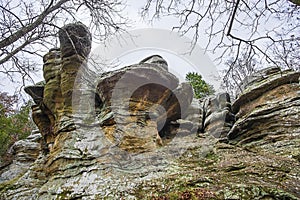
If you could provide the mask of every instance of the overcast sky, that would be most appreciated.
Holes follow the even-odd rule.
[[[184,81],[185,75],[187,72],[194,71],[202,74],[202,75],[206,81],[214,85],[217,90],[220,84],[215,81],[217,76],[214,64],[209,58],[207,54],[205,56],[200,48],[204,46],[207,38],[204,37],[199,39],[198,45],[199,45],[193,53],[189,55],[182,55],[189,50],[188,37],[193,37],[188,35],[182,40],[174,36],[171,41],[168,37],[155,36],[150,33],[147,37],[143,35],[135,41],[137,46],[128,45],[127,48],[125,42],[122,46],[115,41],[120,41],[113,37],[110,41],[105,44],[105,46],[112,46],[107,50],[118,49],[113,53],[109,53],[111,57],[108,59],[117,59],[119,61],[119,67],[137,63],[142,59],[153,54],[160,54],[166,59],[169,65],[169,71],[179,77],[181,81]],[[145,2],[138,0],[129,0],[125,10],[123,12],[132,22],[128,30],[133,33],[137,30],[145,28],[153,28],[167,31],[173,29],[171,28],[179,23],[177,18],[173,17],[164,17],[159,20],[155,20],[150,23],[150,19],[142,19],[139,13]],[[19,87],[19,84],[10,84],[10,82],[7,78],[0,75],[1,80],[0,83],[0,90],[8,92],[11,94]],[[43,81],[42,73],[42,69],[34,76],[32,76],[35,82]],[[100,44],[93,43],[92,51],[97,51],[97,49],[104,47],[104,44]],[[78,17],[78,19],[84,22],[84,15]],[[21,77],[15,77],[14,80],[21,80]],[[43,63],[41,58],[37,58],[39,62]],[[97,52],[102,56],[103,56],[103,52]],[[148,40],[146,45],[144,40]],[[174,49],[174,44],[177,45]],[[184,41],[187,44],[183,44]],[[108,43],[113,43],[112,45]],[[106,59],[107,55],[105,55]]]
[[[172,17],[164,17],[159,20],[150,21],[149,19],[142,19],[139,13],[145,2],[138,0],[130,0],[124,12],[133,22],[131,26],[128,30],[134,37],[129,38],[128,34],[124,34],[119,38],[113,38],[108,43],[106,47],[108,52],[103,52],[104,45],[94,44],[93,49],[94,53],[98,49],[98,53],[106,58],[118,60],[119,67],[137,63],[144,58],[150,55],[157,54],[163,56],[168,63],[169,71],[176,75],[181,81],[184,81],[186,73],[194,71],[200,73],[206,81],[213,85],[218,90],[220,86],[220,79],[215,65],[211,60],[208,54],[204,54],[203,48],[207,41],[206,36],[200,37],[197,45],[191,53],[191,49],[192,35],[187,35],[184,37],[180,37],[176,32],[170,33],[173,27],[179,24],[178,18]],[[155,30],[151,30],[152,27]]]

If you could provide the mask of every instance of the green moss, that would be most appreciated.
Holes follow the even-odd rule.
[[[271,189],[267,192],[269,193],[268,195],[275,198],[276,199],[294,200],[298,200],[298,198],[293,195],[290,194],[282,190],[278,189]]]
[[[67,200],[72,199],[71,196],[71,191],[62,191],[64,192],[60,193],[56,199],[57,200]]]
[[[167,194],[161,195],[154,197],[150,198],[153,200],[164,199],[173,200],[184,199],[195,200],[214,199],[221,199],[215,195],[215,193],[209,190],[202,188],[182,188],[182,190],[174,191]]]
[[[217,155],[212,151],[211,151],[207,153],[205,157],[206,159],[215,160],[217,159]]]
[[[25,173],[23,173],[18,176],[10,180],[2,182],[1,184],[0,182],[0,194],[5,192],[9,190],[14,190],[18,188],[19,186],[16,184],[17,182]]]
[[[246,168],[246,167],[243,163],[239,163],[241,164],[229,166],[223,170],[227,171],[225,172],[229,172],[241,170]]]
[[[217,197],[223,199],[266,199],[264,198],[273,199],[279,199],[294,200],[298,199],[298,198],[290,194],[278,189],[274,189],[266,188],[259,186],[236,185],[233,185],[225,188],[221,190],[217,193],[216,194]]]

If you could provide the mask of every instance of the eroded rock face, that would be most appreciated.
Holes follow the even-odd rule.
[[[221,93],[216,95],[210,96],[204,99],[203,104],[203,116],[204,114],[203,121],[203,132],[206,132],[218,138],[225,137],[226,137],[228,132],[229,132],[235,121],[235,117],[231,110],[231,105],[230,98],[228,93]]]
[[[41,144],[41,140],[43,139],[41,134],[35,131],[25,139],[17,141],[11,148],[9,152],[9,153],[14,159],[13,158],[13,163],[0,171],[4,172],[0,174],[0,181],[1,182],[13,179],[25,173],[33,162],[37,159],[40,154],[42,149]]]
[[[279,72],[277,68],[272,68],[268,69],[268,68],[261,71],[263,72],[257,72],[257,75],[253,75],[249,78],[253,79],[252,81],[244,85],[245,88],[242,93],[238,96],[236,100],[233,104],[232,107],[233,113],[235,113],[239,112],[240,107],[247,102],[251,102],[252,100],[256,99],[261,96],[265,93],[277,87],[285,84],[294,83],[299,83],[299,72],[296,72],[292,70],[280,71]]]
[[[45,83],[43,97],[43,102],[44,106],[48,111],[48,117],[51,122],[52,132],[53,138],[55,135],[59,130],[58,121],[59,123],[63,110],[63,102],[64,100],[62,96],[61,87],[61,61],[61,54],[59,49],[51,49],[44,57],[43,61],[44,59],[43,74],[45,79]],[[50,139],[47,143],[51,143],[54,141]],[[35,117],[39,119],[41,118],[39,117]]]
[[[273,70],[271,67],[271,70],[265,70],[262,72],[269,72],[263,77],[256,75],[259,77],[256,82],[254,80],[247,86],[243,92],[234,103],[232,107],[238,120],[228,134],[228,138],[239,142],[240,143],[248,143],[263,139],[268,143],[276,142],[280,138],[284,137],[287,139],[291,137],[295,137],[298,138],[300,133],[299,122],[300,111],[299,107],[300,103],[300,98],[299,90],[300,92],[299,79],[300,73],[293,71],[283,71]],[[263,73],[259,72],[257,73],[261,74]]]
[[[202,131],[203,129],[203,103],[198,99],[193,98],[193,99],[190,106],[189,106],[187,110],[186,115],[183,119],[188,121],[192,123],[193,126],[191,130],[192,132],[196,132],[198,133]]]
[[[143,61],[136,65],[132,65],[115,71],[103,74],[98,80],[97,93],[106,107],[107,114],[101,118],[101,123],[107,137],[115,143],[119,142],[122,149],[129,151],[137,151],[135,152],[147,151],[155,149],[157,145],[163,145],[161,137],[165,137],[161,131],[169,125],[171,121],[175,121],[181,118],[191,102],[193,97],[192,89],[190,85],[184,83],[179,85],[178,78],[167,71],[167,69],[159,64]]]
[[[58,128],[60,132],[73,130],[75,127],[72,119],[73,115],[72,101],[79,97],[73,96],[75,89],[76,91],[75,83],[77,76],[84,72],[87,64],[87,57],[90,52],[91,48],[91,35],[87,27],[81,23],[78,22],[73,24],[69,24],[61,28],[59,32],[60,47],[61,53],[61,62],[60,84],[61,96],[63,100],[62,113],[63,113],[59,123],[59,128]],[[76,94],[80,96],[80,93]]]
[[[28,87],[27,91],[36,101],[37,105],[33,106],[33,119],[38,126],[48,147],[46,164],[47,174],[53,174],[65,168],[65,160],[80,159],[84,157],[96,158],[104,155],[100,152],[108,152],[113,146],[118,149],[115,154],[122,154],[119,150],[134,153],[150,152],[169,142],[168,138],[173,138],[180,133],[184,135],[189,132],[195,133],[200,129],[187,120],[179,120],[187,116],[186,112],[190,107],[193,96],[192,87],[186,83],[179,84],[179,79],[168,71],[167,63],[160,55],[154,55],[143,60],[138,64],[125,67],[119,70],[105,73],[96,78],[96,91],[83,82],[90,79],[86,77],[86,58],[90,50],[90,42],[83,42],[91,36],[81,24],[75,23],[61,28],[60,35],[61,49],[52,49],[44,57],[44,69],[45,84],[41,86],[37,85]],[[75,40],[70,43],[70,39]],[[95,127],[99,128],[95,132]]]
[[[86,66],[86,60],[91,48],[91,35],[86,26],[79,22],[73,24],[69,24],[61,28],[59,32],[59,37],[61,45],[60,49],[52,49],[43,57],[44,64],[43,69],[45,81],[44,83],[26,87],[25,91],[33,98],[36,105],[33,106],[33,112],[32,114],[34,122],[36,123],[44,138],[49,150],[50,150],[54,143],[57,135],[61,132],[74,130],[75,126],[73,120],[72,100],[75,82],[78,73],[82,72]]]
[[[300,153],[300,90],[299,79],[300,73],[289,70],[285,71],[275,70],[271,68],[258,73],[261,74],[265,73],[263,77],[256,75],[259,77],[255,82],[255,78],[250,84],[248,84],[244,91],[234,103],[233,106],[233,110],[236,114],[237,120],[233,127],[228,134],[228,137],[230,141],[254,147],[256,149],[263,149],[267,151],[272,149],[273,153],[297,157]],[[289,149],[285,147],[289,145]]]
[[[1,179],[6,181],[0,183],[0,199],[160,199],[267,199],[300,199],[299,150],[299,72],[280,72],[276,70],[265,70],[263,78],[248,80],[240,97],[231,106],[228,94],[220,94],[200,100],[193,99],[191,87],[185,83],[180,83],[174,75],[168,72],[167,62],[159,55],[151,56],[134,65],[100,75],[97,79],[86,77],[86,60],[90,47],[90,42],[86,41],[90,35],[81,23],[63,28],[61,33],[62,48],[51,50],[44,58],[44,70],[45,84],[27,87],[26,91],[32,96],[36,104],[33,108],[33,118],[42,134],[38,137],[30,137],[14,145],[17,163],[26,163],[20,172],[16,170],[16,165],[7,166],[15,170],[13,176],[9,170],[2,170]],[[41,153],[42,146],[36,144],[38,140],[46,141],[47,151]],[[96,88],[91,88],[84,81],[96,80]],[[228,132],[229,143],[222,138]],[[70,46],[69,38],[74,39],[74,45]],[[232,126],[235,113],[238,121]],[[81,39],[77,41],[77,31]]]
[[[270,67],[261,70],[246,77],[245,78],[240,84],[238,88],[237,95],[237,97],[243,93],[247,87],[248,87],[259,82],[268,78],[271,74],[280,72],[281,71],[280,68],[276,67]]]

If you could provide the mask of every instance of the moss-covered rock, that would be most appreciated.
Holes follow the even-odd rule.
[[[85,75],[86,58],[90,50],[90,35],[82,24],[62,28],[60,37],[62,44],[60,51],[54,50],[45,56],[44,72],[46,83],[35,92],[33,86],[29,92],[38,103],[33,108],[33,116],[48,146],[48,151],[41,154],[29,154],[38,157],[24,172],[12,179],[0,184],[0,199],[139,199],[300,199],[300,168],[299,83],[299,72],[281,72],[276,69],[266,70],[263,78],[253,79],[246,84],[244,92],[233,104],[233,110],[238,118],[228,134],[229,141],[225,138],[217,139],[204,130],[224,127],[224,122],[233,122],[228,114],[232,111],[227,94],[212,97],[208,107],[202,107],[194,100],[191,107],[192,97],[191,88],[187,83],[179,84],[179,80],[169,72],[162,57],[156,55],[150,59],[145,59],[141,63],[103,74],[98,77],[96,90],[89,88],[82,79],[78,82],[77,76]],[[232,124],[227,124],[225,132],[229,130]],[[68,39],[74,39],[73,45]],[[161,139],[158,146],[157,138]]]

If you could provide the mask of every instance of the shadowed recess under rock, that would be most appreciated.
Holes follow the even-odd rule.
[[[9,165],[0,166],[0,199],[19,199],[23,200],[32,199],[165,199],[290,199],[295,200],[300,198],[300,161],[300,111],[299,72],[278,70],[273,68],[264,70],[247,78],[242,85],[240,96],[231,103],[227,93],[216,94],[199,100],[194,98],[191,86],[186,83],[179,83],[179,79],[168,71],[169,67],[161,56],[154,55],[134,64],[114,71],[103,73],[94,78],[88,74],[88,56],[91,44],[91,35],[82,23],[73,23],[63,27],[60,32],[61,48],[51,49],[44,57],[44,83],[26,87],[25,91],[32,96],[36,105],[32,105],[32,116],[41,134],[35,132],[26,139],[16,142],[10,152],[13,159]],[[95,85],[89,84],[95,80]]]

